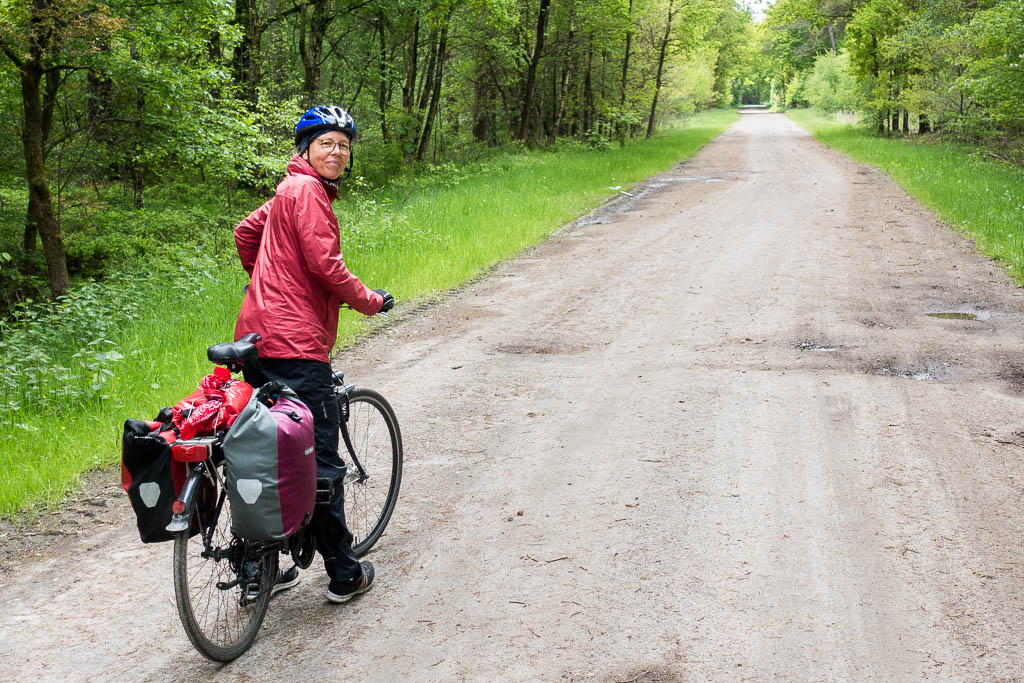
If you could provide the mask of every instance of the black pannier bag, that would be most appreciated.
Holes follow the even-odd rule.
[[[172,505],[179,495],[188,475],[187,465],[172,458],[171,445],[177,438],[169,423],[130,419],[125,422],[122,440],[122,486],[127,493],[137,520],[138,529],[142,543],[153,543],[173,540],[175,535],[165,530],[172,517]],[[205,479],[196,496],[200,512],[203,517],[214,508],[216,492],[211,482]],[[198,533],[198,525],[194,516],[190,534]]]

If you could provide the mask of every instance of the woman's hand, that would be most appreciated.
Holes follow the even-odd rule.
[[[382,289],[374,289],[373,291],[380,295],[383,300],[382,306],[378,312],[381,313],[385,313],[391,310],[394,305],[394,300],[391,294]]]

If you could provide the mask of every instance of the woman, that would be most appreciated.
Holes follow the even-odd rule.
[[[339,306],[343,303],[368,316],[391,309],[394,299],[385,290],[370,290],[345,267],[340,248],[339,225],[330,203],[337,198],[337,181],[348,171],[356,126],[351,116],[338,106],[315,106],[302,116],[295,127],[296,155],[289,161],[286,178],[277,186],[275,196],[241,222],[234,232],[239,257],[251,280],[235,327],[235,339],[253,331],[259,333],[260,369],[247,369],[246,380],[257,387],[270,380],[287,384],[313,412],[318,477],[333,479],[335,495],[329,506],[317,506],[312,525],[330,582],[326,599],[341,603],[369,589],[375,576],[371,562],[359,562],[352,550],[353,537],[345,524],[342,483],[346,469],[338,454],[340,418],[333,396],[333,375],[329,355],[336,341]],[[278,576],[274,593],[298,583],[298,568],[294,567]]]

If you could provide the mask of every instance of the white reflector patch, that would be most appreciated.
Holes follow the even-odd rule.
[[[310,447],[304,451],[304,454],[307,455],[312,454],[314,450],[314,447]]]
[[[158,502],[160,497],[160,488],[158,484],[154,482],[147,482],[140,485],[138,490],[142,502],[149,508],[154,508]]]
[[[246,504],[251,504],[255,503],[261,494],[262,490],[262,484],[259,480],[251,479],[239,479],[236,484],[236,490]]]

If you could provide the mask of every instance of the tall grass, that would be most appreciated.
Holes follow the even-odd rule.
[[[849,123],[838,123],[833,117],[810,110],[790,110],[787,115],[825,144],[886,172],[911,195],[974,241],[982,252],[1006,266],[1018,283],[1024,285],[1024,170],[992,158],[984,150],[952,143],[881,137]]]
[[[164,269],[136,282],[115,301],[90,299],[97,312],[127,306],[132,312],[119,318],[117,329],[105,329],[98,346],[88,325],[71,335],[53,336],[52,348],[43,349],[48,362],[78,369],[69,381],[98,383],[96,391],[69,392],[57,402],[32,397],[36,385],[12,382],[0,403],[0,515],[8,515],[33,505],[50,506],[62,500],[85,470],[117,463],[123,421],[130,417],[148,418],[194,389],[198,380],[211,369],[204,352],[209,345],[231,339],[246,277],[229,249],[195,251],[178,273]],[[668,130],[650,140],[608,149],[564,149],[556,153],[536,151],[503,157],[468,168],[445,167],[429,175],[408,178],[378,192],[352,192],[335,206],[342,224],[342,249],[351,270],[370,286],[388,288],[401,305],[457,286],[495,263],[536,243],[561,225],[587,212],[623,189],[689,157],[736,119],[734,112],[716,111],[695,116],[687,125]],[[349,343],[374,322],[346,311],[339,326],[339,344]],[[221,228],[213,243],[230,243],[230,228]],[[0,349],[0,364],[20,362]],[[82,368],[83,361],[97,365],[96,353],[102,354],[98,368]],[[16,330],[5,329],[5,342],[17,337]]]

